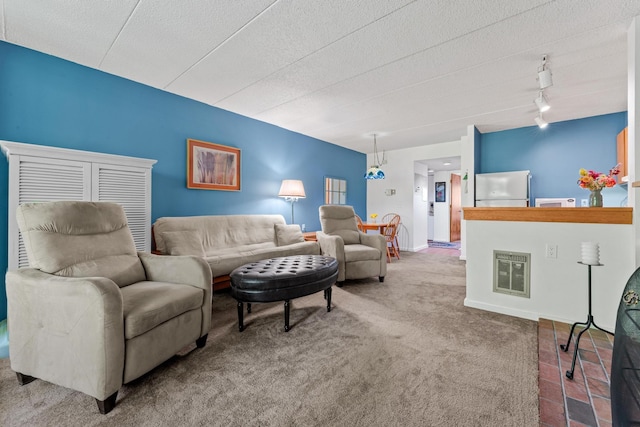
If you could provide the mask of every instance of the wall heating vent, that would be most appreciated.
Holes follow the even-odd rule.
[[[530,297],[530,253],[524,253],[501,251],[494,250],[494,272],[493,291],[495,292],[528,298]]]

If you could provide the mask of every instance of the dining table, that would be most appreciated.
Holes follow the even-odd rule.
[[[363,222],[361,225],[362,231],[366,233],[370,230],[378,230],[380,234],[384,234],[384,229],[390,224],[387,222]]]

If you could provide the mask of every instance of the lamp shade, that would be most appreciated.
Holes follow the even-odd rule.
[[[366,172],[364,175],[365,179],[384,179],[385,175],[383,171],[377,166],[371,166]]]
[[[306,196],[302,180],[283,180],[280,189],[278,196],[280,197],[293,198],[306,198]]]

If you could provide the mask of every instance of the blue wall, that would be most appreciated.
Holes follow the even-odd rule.
[[[482,134],[480,148],[480,173],[487,173],[520,170],[530,170],[532,175],[531,186],[532,206],[535,198],[542,197],[571,197],[576,199],[576,206],[580,206],[580,199],[588,199],[589,191],[579,187],[577,183],[580,168],[606,173],[617,164],[616,143],[617,134],[627,125],[627,112],[620,112],[606,115],[549,124],[548,128],[542,129],[535,126]],[[626,205],[627,189],[617,186],[602,191],[605,206],[615,206]]]
[[[159,161],[152,171],[152,217],[218,214],[281,214],[290,222],[291,204],[276,196],[282,179],[300,179],[304,182],[307,198],[295,203],[295,223],[305,223],[308,230],[319,230],[318,206],[323,204],[323,177],[327,175],[347,179],[347,201],[358,212],[366,212],[366,182],[362,177],[366,167],[366,155],[175,95],[8,43],[0,42],[0,139],[4,140],[155,159]],[[233,192],[186,189],[186,138],[192,138],[241,148],[241,192]],[[0,272],[7,269],[8,186],[8,166],[6,161],[0,161]],[[0,285],[0,321],[6,317],[6,297],[3,273]]]

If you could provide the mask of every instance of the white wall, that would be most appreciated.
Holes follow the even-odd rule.
[[[476,143],[475,138],[475,126],[469,125],[467,132],[467,136],[461,138],[461,174],[463,178],[467,174],[467,180],[461,180],[462,190],[462,198],[461,202],[463,207],[470,207],[475,205],[475,147]],[[466,251],[466,222],[464,219],[464,208],[463,210],[461,229],[461,246],[460,259],[467,260]]]
[[[640,165],[640,134],[637,129],[640,124],[640,18],[635,17],[632,22],[628,31],[627,39],[628,83],[627,107],[628,129],[628,175],[630,183],[634,183],[640,180],[640,174],[638,174],[638,168]],[[639,188],[628,184],[628,206],[634,208],[633,221],[636,226],[634,229],[634,242],[633,249],[635,253],[636,261],[636,265],[640,265],[640,233],[638,229],[640,226],[640,197],[638,194]]]
[[[386,179],[382,180],[367,180],[367,216],[374,212],[382,215],[387,212],[396,212],[401,216],[403,227],[406,231],[400,234],[400,246],[402,250],[416,251],[420,249],[416,239],[416,233],[420,233],[420,230],[414,230],[414,161],[447,157],[456,157],[461,155],[461,141],[454,141],[399,150],[386,151],[387,164],[381,166],[385,173]],[[385,196],[385,189],[396,189],[396,196]],[[367,159],[367,164],[372,164],[373,154],[368,154]]]
[[[635,254],[630,250],[634,241],[633,225],[589,224],[534,222],[480,221],[467,221],[467,291],[465,305],[472,307],[534,320],[543,318],[570,323],[587,321],[588,308],[588,267],[577,263],[581,257],[581,241],[597,241],[600,246],[600,262],[605,265],[592,268],[593,313],[595,321],[599,326],[611,331],[615,328],[616,311],[626,282],[635,269]],[[493,292],[493,250],[531,253],[531,264],[530,299]],[[557,259],[545,258],[546,244],[557,245]]]
[[[422,196],[426,194],[429,184],[427,167],[421,164],[415,164],[416,172],[414,175],[414,193],[413,206],[414,228],[414,249],[419,250],[428,247],[428,231],[430,223],[433,222],[433,217],[428,216],[429,205],[428,201]]]
[[[429,204],[433,204],[433,208],[429,216],[428,231],[428,240],[433,240],[435,233],[434,220],[435,214],[434,216],[435,204],[435,182],[433,174],[428,176],[428,193],[427,197]]]

